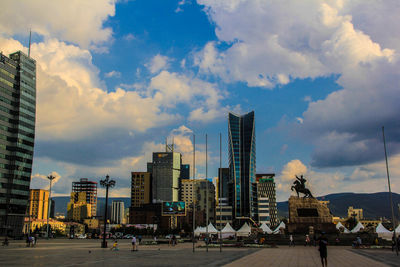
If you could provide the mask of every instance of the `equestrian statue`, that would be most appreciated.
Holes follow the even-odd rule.
[[[306,179],[301,174],[300,179],[296,174],[296,179],[291,187],[292,192],[294,188],[295,192],[296,191],[298,198],[300,193],[304,194],[304,198],[308,197],[310,198],[314,198],[309,189],[305,187],[305,185]]]

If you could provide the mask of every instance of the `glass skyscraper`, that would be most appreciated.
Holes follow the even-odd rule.
[[[26,55],[19,50],[7,57],[0,53],[0,235],[19,236],[22,232],[24,217],[27,213],[32,166],[33,153],[34,149],[35,125],[36,103],[36,61]]]
[[[254,111],[241,116],[233,113],[229,113],[228,124],[229,146],[229,173],[231,185],[230,200],[230,204],[232,205],[234,218],[255,218],[257,211],[257,194],[255,184],[256,160],[255,133],[255,124]]]

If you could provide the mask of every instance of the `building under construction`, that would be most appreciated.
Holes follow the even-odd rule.
[[[73,193],[86,192],[86,203],[91,205],[91,217],[96,216],[97,212],[97,182],[90,181],[86,178],[81,178],[79,182],[73,182],[72,185],[72,191]]]

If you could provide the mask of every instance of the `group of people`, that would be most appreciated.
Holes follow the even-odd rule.
[[[142,237],[140,236],[139,235],[137,240],[136,236],[133,236],[131,240],[132,248],[131,252],[136,251],[138,251],[138,243],[140,244]],[[115,251],[119,251],[118,242],[116,239],[113,244],[113,245],[110,250]]]
[[[327,250],[328,240],[324,232],[322,232],[320,237],[317,240],[315,234],[313,239],[314,241],[314,245],[315,247],[318,243],[318,250],[320,254],[321,262],[323,267],[326,267],[327,265]],[[293,235],[290,235],[289,238],[289,247],[294,246],[295,246]],[[310,247],[311,245],[311,240],[309,236],[310,235],[306,235],[305,240],[305,246],[309,245]]]

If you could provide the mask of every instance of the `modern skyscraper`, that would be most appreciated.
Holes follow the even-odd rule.
[[[29,216],[30,216],[32,220],[35,219],[47,219],[48,208],[49,198],[49,192],[48,190],[36,189],[31,189],[30,192]]]
[[[153,155],[153,161],[151,165],[152,175],[152,193],[153,203],[158,203],[164,201],[179,201],[180,179],[182,157],[180,153],[174,152],[154,152]]]
[[[216,219],[216,225],[218,228],[223,227],[227,222],[232,223],[232,207],[229,201],[229,184],[230,180],[229,173],[229,168],[218,168],[218,177],[216,190],[217,192],[217,196]],[[222,190],[221,188],[222,185]]]
[[[255,185],[256,157],[255,130],[255,120],[254,111],[242,116],[233,113],[229,113],[228,126],[229,150],[229,163],[231,186],[231,195],[230,202],[233,208],[233,214],[234,218],[251,218],[256,219],[257,207],[257,195]]]
[[[277,214],[276,195],[275,184],[274,179],[275,173],[271,173],[269,174],[256,174],[257,187],[257,191],[259,210],[264,208],[264,214],[259,213],[259,221],[265,222],[269,221],[271,226],[276,226],[278,222]],[[265,214],[266,203],[268,203],[269,212],[268,218],[264,218],[268,215]]]
[[[26,55],[20,51],[11,54],[7,57],[0,53],[0,181],[1,185],[0,192],[0,236],[3,235],[17,236],[22,235],[22,231],[24,220],[24,216],[26,216],[28,204],[34,146],[35,128],[36,100],[36,61]]]
[[[81,178],[79,182],[72,182],[72,192],[76,192],[77,193],[82,192],[86,192],[86,203],[91,205],[91,216],[96,216],[97,212],[97,182],[90,181],[86,178]]]
[[[188,164],[182,164],[181,167],[181,180],[188,179],[190,179],[190,165]]]
[[[117,224],[121,224],[124,223],[124,214],[125,216],[124,202],[122,201],[112,201],[111,214],[111,223]]]
[[[140,207],[144,205],[144,204],[148,204],[151,203],[151,173],[147,172],[132,172],[131,175],[131,207]]]

